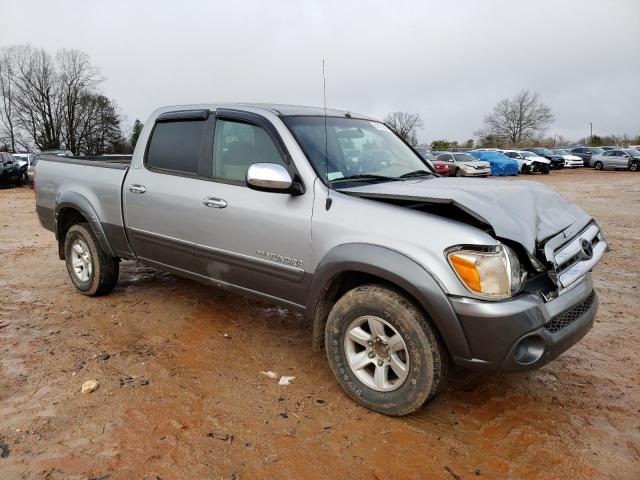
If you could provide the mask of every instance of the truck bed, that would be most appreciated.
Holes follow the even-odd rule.
[[[44,155],[39,159],[42,161],[65,163],[90,166],[95,167],[121,169],[126,169],[130,166],[132,155],[93,156],[86,156],[68,157],[52,155]]]
[[[132,255],[125,235],[122,208],[122,185],[131,161],[131,156],[65,157],[50,155],[42,155],[35,168],[36,204],[37,213],[43,227],[55,232],[56,216],[66,205],[83,206],[82,214],[100,234],[108,245],[110,253],[127,258]]]

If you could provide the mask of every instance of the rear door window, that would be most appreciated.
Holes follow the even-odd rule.
[[[149,145],[146,157],[146,164],[153,169],[157,169],[169,172],[197,175],[205,129],[207,122],[200,120],[183,120],[181,121],[160,122],[155,125]]]

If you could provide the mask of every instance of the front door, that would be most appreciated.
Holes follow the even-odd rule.
[[[248,167],[254,163],[278,163],[288,169],[293,178],[296,174],[296,169],[275,128],[263,117],[249,113],[219,110],[217,114],[211,160],[208,167],[205,197],[212,202],[199,217],[197,254],[202,260],[200,273],[208,278],[236,286],[248,291],[256,291],[298,305],[305,304],[305,273],[310,262],[311,240],[312,188],[308,188],[304,194],[295,196],[287,193],[276,193],[253,190],[248,187],[245,180]]]

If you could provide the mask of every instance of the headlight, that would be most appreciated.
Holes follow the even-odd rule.
[[[462,247],[451,249],[447,254],[448,259],[457,276],[470,291],[480,296],[492,299],[501,299],[508,298],[519,289],[522,280],[520,264],[516,253],[504,244],[497,247],[485,250],[474,250]]]

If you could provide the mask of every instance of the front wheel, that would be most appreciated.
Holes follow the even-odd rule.
[[[640,162],[636,161],[635,161],[630,164],[629,169],[634,172],[635,172],[639,171],[640,167]]]
[[[455,176],[458,177],[462,177],[463,175],[463,173],[461,169],[457,168],[455,171]]]
[[[365,285],[352,290],[341,297],[331,310],[325,329],[325,344],[330,367],[341,386],[350,397],[361,405],[384,414],[398,416],[412,413],[433,397],[442,389],[447,369],[448,357],[428,319],[411,301],[399,293],[379,285]]]
[[[603,170],[603,163],[600,161],[596,161],[594,164],[594,169],[599,170]]]
[[[112,290],[116,285],[119,273],[119,263],[118,259],[107,254],[101,247],[88,223],[79,223],[71,226],[66,235],[64,244],[65,260],[70,279],[80,292],[90,296],[103,294]]]

